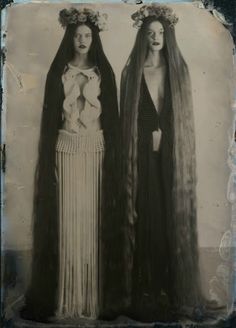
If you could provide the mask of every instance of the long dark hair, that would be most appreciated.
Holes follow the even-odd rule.
[[[72,59],[74,55],[73,39],[75,31],[79,25],[68,25],[61,43],[47,75],[44,98],[39,145],[38,160],[35,176],[34,205],[33,208],[33,239],[32,270],[30,286],[26,295],[26,306],[23,312],[24,316],[35,320],[44,321],[55,312],[57,305],[58,267],[59,262],[58,253],[58,213],[57,180],[55,172],[56,163],[55,160],[56,144],[58,135],[58,130],[61,126],[64,94],[61,78],[66,66]],[[92,41],[88,56],[91,63],[97,66],[101,76],[101,88],[100,101],[102,106],[101,123],[104,134],[106,151],[104,160],[103,185],[104,192],[103,209],[104,214],[108,212],[107,208],[114,202],[110,194],[109,199],[105,198],[109,193],[109,189],[114,182],[114,175],[109,176],[108,171],[115,172],[116,158],[116,145],[118,122],[118,111],[115,76],[111,67],[104,53],[99,34],[98,28],[89,22],[84,24],[92,30]],[[102,228],[106,221],[105,215],[103,215]]]
[[[201,296],[198,265],[197,231],[196,224],[196,188],[194,124],[192,103],[190,78],[187,65],[177,45],[174,28],[169,26],[165,20],[149,16],[145,19],[137,34],[134,46],[122,74],[121,85],[121,113],[123,148],[122,162],[125,203],[126,228],[128,237],[126,241],[126,252],[128,267],[126,282],[127,297],[129,297],[131,289],[132,256],[135,245],[135,237],[134,228],[137,216],[135,208],[138,178],[137,173],[137,149],[138,127],[137,123],[141,84],[145,60],[148,52],[148,47],[146,33],[151,22],[158,20],[164,27],[164,46],[162,50],[165,58],[167,73],[166,77],[168,90],[165,90],[165,103],[170,105],[163,110],[167,112],[164,125],[168,126],[169,142],[171,147],[163,149],[163,157],[166,161],[164,165],[164,175],[170,184],[164,188],[169,201],[168,208],[168,219],[167,223],[171,257],[169,263],[172,274],[173,294],[174,303],[180,306],[187,305],[194,306],[200,302]],[[163,134],[167,132],[164,129]]]

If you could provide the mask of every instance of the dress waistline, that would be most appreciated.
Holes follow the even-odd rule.
[[[58,152],[72,153],[85,152],[99,152],[104,151],[105,145],[104,141],[103,130],[83,132],[84,133],[71,133],[65,130],[59,130],[58,141],[57,139],[56,150]]]

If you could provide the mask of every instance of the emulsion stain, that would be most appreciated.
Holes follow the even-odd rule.
[[[125,3],[137,5],[141,4],[144,2],[141,0],[121,0]]]
[[[12,5],[10,4],[14,3],[14,0],[1,0],[1,10],[2,10],[8,5]]]

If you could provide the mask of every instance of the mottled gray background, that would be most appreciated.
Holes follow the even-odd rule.
[[[231,106],[233,69],[232,57],[233,43],[228,31],[207,11],[199,9],[188,3],[171,5],[179,17],[179,22],[176,27],[177,39],[184,57],[188,63],[192,80],[197,150],[197,167],[198,183],[197,187],[198,205],[198,223],[200,254],[203,284],[207,295],[213,298],[220,294],[220,298],[226,301],[228,297],[226,275],[230,274],[229,261],[219,256],[218,251],[222,236],[230,228],[231,214],[231,207],[226,199],[229,170],[227,166],[227,151],[229,144],[229,130],[232,120]],[[4,91],[6,106],[6,152],[5,219],[3,223],[3,229],[5,249],[20,254],[29,254],[20,258],[19,273],[23,278],[29,270],[29,257],[31,246],[31,224],[33,189],[33,176],[35,168],[39,130],[45,80],[48,69],[56,53],[64,32],[57,21],[59,10],[70,5],[54,4],[32,4],[22,5],[18,4],[8,8],[7,40],[6,83]],[[116,74],[118,89],[120,82],[120,75],[134,42],[136,33],[129,15],[138,8],[124,3],[102,6],[102,10],[109,15],[109,30],[101,34],[104,50]],[[101,5],[97,4],[97,9],[101,10]]]

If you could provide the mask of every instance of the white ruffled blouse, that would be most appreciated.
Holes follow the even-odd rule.
[[[101,105],[98,97],[100,94],[100,83],[101,81],[99,72],[97,67],[86,69],[81,69],[68,63],[62,78],[64,89],[65,98],[63,104],[63,129],[72,133],[83,133],[100,130],[100,125]],[[82,103],[84,107],[80,108]]]

